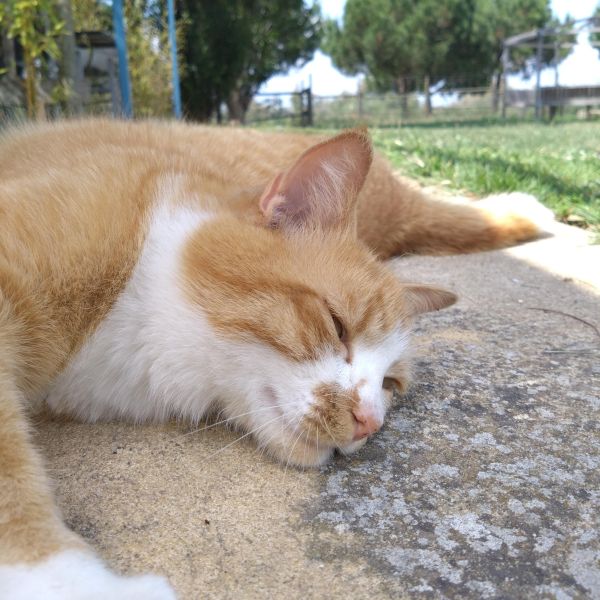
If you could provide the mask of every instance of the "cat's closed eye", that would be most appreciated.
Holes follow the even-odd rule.
[[[339,318],[332,314],[332,318],[336,332],[340,341],[344,342],[346,336],[346,332],[344,327],[342,323],[339,319]]]
[[[338,338],[342,345],[345,358],[347,362],[351,362],[351,352],[348,340],[347,330],[341,320],[331,311],[330,312],[331,316],[335,329]]]

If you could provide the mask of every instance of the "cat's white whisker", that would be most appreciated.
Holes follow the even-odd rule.
[[[306,457],[308,446],[306,442],[304,446],[303,459],[303,464],[305,465],[307,464]],[[309,424],[309,429],[306,431],[307,443],[310,438],[310,434],[313,424]]]
[[[234,421],[242,417],[270,410],[274,408],[283,408],[283,407],[295,404],[292,400],[291,402],[263,407],[255,409],[254,410],[232,416],[193,430],[179,435],[173,439],[173,441],[178,440],[191,435],[205,431],[214,427]],[[225,410],[220,410],[221,415]]]
[[[293,449],[297,443],[301,434],[301,432],[299,432],[297,437],[294,442],[294,443],[291,447],[286,460],[284,471],[284,480],[285,480],[287,476],[287,472],[289,464],[289,460],[290,460]]]
[[[270,424],[284,417],[284,415],[282,414],[266,422],[254,429],[244,434],[232,442],[228,444],[214,453],[208,456],[205,460],[208,460],[232,446],[240,441],[245,438],[255,433],[256,433]]]
[[[278,433],[276,430],[267,440],[259,440],[259,446],[261,453],[266,453],[271,443],[278,435],[281,439],[284,435],[284,430],[287,428],[291,429],[293,435],[299,430],[292,423],[288,423],[285,419],[281,421],[281,427]],[[304,412],[304,408],[301,407],[292,415],[291,420],[292,422],[297,420],[300,415]],[[293,401],[288,404],[297,404]],[[300,435],[302,432],[300,429]]]
[[[286,460],[286,465],[284,471],[284,480],[286,479],[287,473],[287,469],[289,465],[289,461],[293,452],[293,450],[299,439],[302,434],[303,430],[300,428],[298,428],[298,435],[295,440],[293,445],[292,445],[289,453]],[[293,417],[294,421],[303,413],[303,409],[299,408],[296,412]]]
[[[298,442],[302,436],[306,433],[305,430],[301,429],[294,443],[291,448],[286,461],[286,464],[284,472],[284,478],[287,473],[287,470],[289,466],[289,462],[295,448]]]
[[[331,431],[327,423],[326,419],[324,419],[321,415],[317,413],[317,417],[319,421],[324,427],[329,435],[330,435],[331,439],[334,443],[334,444],[338,444],[336,438]]]

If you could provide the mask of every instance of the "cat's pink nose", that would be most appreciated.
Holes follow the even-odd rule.
[[[355,427],[353,440],[356,441],[376,432],[381,428],[382,422],[370,412],[359,409],[352,410],[355,420]]]

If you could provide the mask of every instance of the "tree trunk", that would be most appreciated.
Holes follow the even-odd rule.
[[[229,93],[227,100],[227,106],[230,120],[241,124],[245,123],[245,111],[240,91],[241,90],[235,89]]]
[[[495,72],[492,78],[492,109],[495,114],[498,112],[500,103],[500,94],[501,76],[500,72]]]
[[[400,95],[401,107],[401,114],[402,118],[408,118],[408,89],[407,78],[403,76],[397,77],[397,84],[398,94]]]
[[[37,95],[36,92],[36,71],[33,59],[28,52],[26,48],[24,48],[25,83],[27,107],[27,112],[28,118],[32,119],[35,118],[36,112]]]
[[[58,0],[58,6],[61,19],[64,23],[63,33],[58,40],[61,54],[59,62],[59,73],[61,82],[65,88],[66,95],[65,99],[61,102],[63,110],[68,114],[80,112],[81,105],[77,83],[76,47],[71,4],[71,0]]]
[[[246,115],[253,97],[253,93],[251,87],[244,85],[240,85],[239,87],[231,91],[227,100],[227,105],[230,118],[241,124],[245,124],[246,120]]]
[[[432,114],[432,108],[431,93],[430,89],[431,85],[430,80],[430,76],[425,74],[424,81],[424,85],[423,83],[424,88],[425,100],[425,112],[428,117]]]

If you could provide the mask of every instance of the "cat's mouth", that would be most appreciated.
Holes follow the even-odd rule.
[[[280,435],[271,438],[267,444],[280,459],[287,464],[291,463],[300,466],[316,466],[323,463],[325,459],[334,452],[338,452],[344,456],[349,455],[362,448],[371,436],[366,435],[358,439],[353,439],[355,420],[349,411],[344,411],[344,426],[336,428],[334,424],[329,424],[321,418],[315,419],[309,415],[305,415],[299,419],[291,412],[285,409],[290,404],[282,400],[274,387],[267,385],[262,389],[262,397],[269,415],[268,421],[279,429]]]

